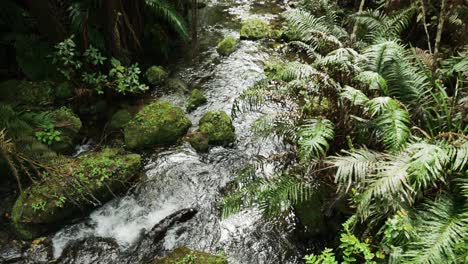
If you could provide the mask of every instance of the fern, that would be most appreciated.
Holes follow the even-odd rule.
[[[334,138],[334,124],[330,121],[326,119],[320,118],[322,119],[315,119],[307,120],[305,125],[303,125],[299,131],[299,138],[298,142],[299,148],[299,155],[302,160],[310,160],[315,158],[319,158],[324,157],[329,147],[329,141]]]
[[[189,35],[186,23],[183,17],[181,17],[171,3],[166,0],[145,0],[147,5],[153,13],[153,14],[162,19],[171,27],[176,31],[183,40],[188,40]]]

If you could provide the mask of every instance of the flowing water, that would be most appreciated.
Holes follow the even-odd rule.
[[[160,242],[159,252],[154,253],[159,256],[181,245],[201,251],[225,254],[231,263],[296,263],[295,256],[300,255],[292,240],[293,224],[262,220],[260,213],[255,209],[246,210],[227,219],[220,219],[220,207],[226,187],[236,177],[236,171],[243,167],[257,155],[267,155],[283,148],[282,144],[273,140],[259,140],[251,135],[250,126],[260,113],[244,113],[233,119],[236,130],[237,142],[232,148],[213,147],[208,154],[198,154],[186,143],[180,146],[168,149],[163,152],[149,155],[145,162],[145,175],[135,188],[124,197],[116,199],[97,209],[85,221],[63,228],[53,236],[54,257],[59,257],[66,246],[74,241],[99,237],[113,239],[119,246],[118,252],[136,255],[151,249],[140,245],[152,228],[165,218],[184,209],[193,208],[197,212],[189,220],[176,222],[168,228]],[[269,20],[276,20],[284,4],[274,0],[256,1],[220,1],[212,0],[207,2],[208,6],[200,10],[199,35],[198,51],[194,56],[181,58],[173,66],[176,77],[200,87],[208,98],[208,103],[188,115],[195,128],[201,116],[209,110],[223,110],[231,114],[233,103],[240,93],[263,77],[263,63],[271,56],[277,56],[276,51],[265,42],[241,41],[237,50],[228,57],[220,57],[216,51],[216,43],[226,35],[238,36],[241,20],[253,15],[262,17]],[[93,259],[84,249],[70,262],[77,263],[131,263],[130,258],[125,258],[112,247],[107,254],[115,257]],[[183,107],[187,97],[179,93],[164,94],[161,98]],[[102,251],[109,250],[102,246]]]

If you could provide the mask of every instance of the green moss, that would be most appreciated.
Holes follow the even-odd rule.
[[[71,84],[68,82],[64,82],[59,84],[58,84],[55,89],[55,94],[56,98],[61,100],[69,98],[73,96],[73,90]]]
[[[216,145],[220,145],[225,146],[235,141],[235,129],[233,125],[230,117],[223,111],[212,111],[205,114],[200,121],[199,126],[199,131],[204,134],[208,137],[209,144]]]
[[[265,74],[269,79],[276,80],[281,80],[281,76],[285,69],[286,69],[286,65],[285,63],[280,61],[277,59],[273,59],[268,61],[267,61],[264,66],[264,70]]]
[[[168,77],[168,73],[167,72],[163,67],[159,66],[152,66],[146,71],[145,76],[148,82],[153,85],[160,85],[164,83]]]
[[[283,37],[284,32],[281,30],[274,29],[276,30],[271,30],[269,33],[269,37],[272,39],[277,40],[281,40]]]
[[[179,79],[170,79],[168,80],[167,81],[167,88],[171,91],[173,91],[183,93],[188,93],[189,91],[189,90],[186,83]]]
[[[237,43],[237,39],[231,36],[227,36],[229,37],[225,37],[217,46],[217,52],[222,55],[226,56],[230,54],[235,50]]]
[[[64,107],[50,112],[54,123],[56,130],[61,132],[60,141],[55,142],[49,147],[53,150],[59,153],[69,153],[73,150],[81,128],[82,127],[82,123],[78,116],[76,116],[69,108]]]
[[[45,176],[43,181],[34,184],[22,192],[16,201],[12,211],[12,219],[17,231],[26,238],[32,238],[43,226],[59,224],[81,210],[76,204],[84,208],[95,206],[95,198],[101,202],[105,202],[113,197],[112,193],[120,192],[132,178],[139,173],[141,166],[141,157],[136,154],[128,154],[119,149],[105,149],[100,152],[86,154],[75,160],[66,158],[56,159],[50,166],[56,170]]]
[[[269,23],[265,21],[257,18],[246,19],[242,24],[242,27],[240,33],[241,39],[252,39],[254,40],[264,38],[268,36],[270,31]]]
[[[157,101],[143,108],[125,127],[124,131],[125,143],[130,148],[139,149],[153,146],[154,145],[168,145],[176,143],[178,139],[182,137],[187,131],[191,125],[190,120],[186,117],[181,109],[167,102]]]
[[[192,89],[191,95],[188,101],[187,106],[186,108],[188,112],[190,112],[194,110],[200,106],[201,105],[206,103],[207,101],[207,99],[199,89],[194,89],[193,91]]]
[[[36,108],[39,106],[46,105],[53,103],[55,90],[54,89],[54,84],[46,81],[42,82],[35,82],[12,80],[8,80],[0,83],[0,101],[4,101],[16,105],[27,105]]]
[[[174,250],[167,256],[163,258],[155,260],[150,264],[227,264],[228,262],[226,258],[224,257],[217,256],[202,252],[189,249],[185,247],[179,247]]]
[[[111,118],[109,125],[110,128],[113,129],[120,129],[124,128],[127,123],[132,119],[132,114],[126,110],[124,109],[120,109],[122,110],[117,111]]]
[[[188,141],[194,149],[200,152],[207,152],[209,149],[209,141],[207,135],[200,132],[197,132],[193,134],[188,138]]]

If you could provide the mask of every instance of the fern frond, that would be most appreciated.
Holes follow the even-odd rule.
[[[363,71],[358,74],[354,79],[361,82],[365,84],[369,87],[370,90],[379,90],[384,94],[382,95],[388,96],[389,94],[387,83],[386,81],[379,73],[371,71]]]
[[[180,15],[178,13],[171,3],[166,0],[145,0],[146,5],[148,6],[150,11],[152,11],[154,15],[164,20],[171,27],[176,31],[183,40],[188,40],[189,35],[186,23],[183,17]]]
[[[446,263],[452,263],[456,257],[453,251],[456,244],[461,243],[468,235],[468,212],[466,206],[460,206],[448,194],[443,194],[434,201],[430,201],[425,204],[425,208],[417,216],[417,223],[414,231],[418,237],[409,244],[409,249],[404,253],[405,259],[408,263],[427,263],[431,264]]]
[[[299,155],[302,160],[311,160],[315,158],[319,158],[323,157],[326,153],[329,147],[329,141],[334,138],[334,124],[330,121],[321,117],[320,119],[315,119],[307,120],[305,125],[302,126],[299,131],[299,138],[298,142],[299,148]]]
[[[345,86],[340,94],[340,98],[348,100],[350,101],[352,105],[360,106],[364,106],[368,103],[369,99],[363,92],[359,90],[349,86]]]

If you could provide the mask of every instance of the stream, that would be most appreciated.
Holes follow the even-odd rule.
[[[255,112],[239,114],[233,121],[236,129],[237,143],[231,148],[215,147],[207,154],[197,154],[188,143],[149,155],[145,161],[144,175],[141,180],[126,196],[115,199],[93,211],[87,219],[62,229],[52,237],[54,257],[59,258],[59,263],[142,263],[157,256],[161,256],[180,246],[215,254],[224,254],[232,264],[267,263],[297,263],[301,254],[294,242],[294,223],[263,220],[258,209],[249,209],[226,219],[220,219],[220,208],[229,183],[235,179],[237,171],[242,168],[257,155],[269,155],[284,147],[279,141],[255,139],[250,131],[251,124],[261,113]],[[240,93],[263,77],[263,62],[271,56],[282,56],[266,42],[241,40],[237,50],[229,56],[223,57],[216,52],[216,43],[227,35],[239,36],[241,20],[254,15],[269,20],[277,19],[283,9],[284,2],[271,0],[259,1],[238,0],[232,1],[210,0],[205,8],[199,10],[198,52],[194,55],[182,57],[172,65],[174,77],[201,87],[209,102],[188,115],[194,125],[193,131],[204,113],[211,110],[223,110],[231,114],[233,103]],[[181,93],[163,94],[162,99],[184,108],[187,97]]]

